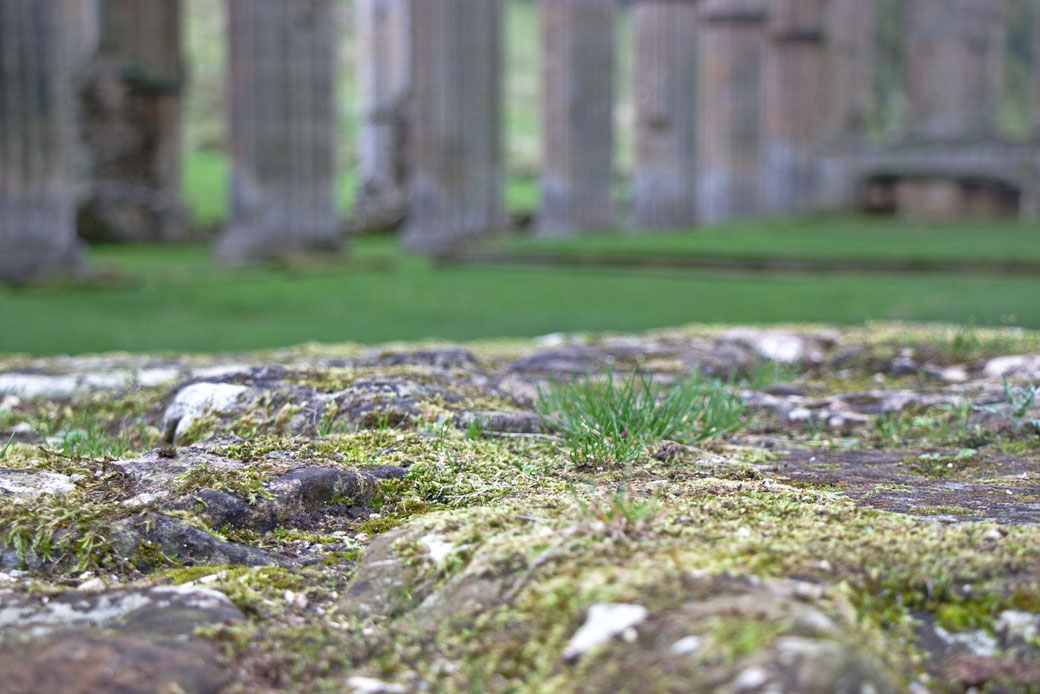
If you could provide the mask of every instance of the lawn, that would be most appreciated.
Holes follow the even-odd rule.
[[[212,264],[208,247],[94,247],[91,262],[117,273],[112,281],[89,286],[49,286],[0,290],[0,351],[46,354],[119,350],[152,351],[175,350],[201,351],[258,349],[315,341],[354,341],[367,343],[432,337],[456,340],[498,336],[529,336],[562,331],[639,330],[691,322],[742,322],[811,321],[853,324],[869,319],[969,322],[985,325],[1013,324],[1040,329],[1040,282],[1031,278],[901,274],[808,275],[631,269],[611,271],[463,265],[438,268],[425,260],[400,254],[390,238],[378,237],[358,240],[349,259],[320,264],[228,270]]]
[[[709,257],[757,259],[768,258],[846,259],[864,261],[899,261],[1040,262],[1040,225],[1015,220],[944,223],[917,222],[891,217],[821,217],[758,220],[727,223],[692,231],[686,230],[631,234],[603,234],[565,239],[515,237],[486,244],[485,250],[507,253],[612,258],[698,258]]]
[[[227,155],[220,150],[206,149],[189,153],[184,160],[182,180],[182,189],[185,201],[192,214],[193,225],[203,229],[215,229],[228,217],[228,206],[229,169]],[[532,176],[514,172],[509,178],[504,194],[507,207],[510,211],[530,214],[537,206],[538,195],[536,181]],[[337,201],[341,214],[347,215],[352,206],[356,192],[357,178],[355,170],[348,168],[342,171],[337,184]]]

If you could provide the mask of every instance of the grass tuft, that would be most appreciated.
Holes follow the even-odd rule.
[[[649,531],[654,524],[666,515],[668,509],[664,509],[657,498],[641,498],[626,488],[616,490],[603,502],[593,498],[585,499],[572,490],[582,515],[586,519],[600,523],[616,538],[642,535]]]
[[[665,440],[690,444],[737,430],[744,425],[746,408],[742,400],[728,391],[723,383],[693,375],[666,389],[654,381],[652,374],[636,372],[617,383],[611,372],[604,381],[588,377],[573,383],[553,383],[547,388],[538,387],[537,411],[544,421],[559,432],[570,450],[572,462],[583,465],[606,463],[630,463],[644,456],[648,447]]]

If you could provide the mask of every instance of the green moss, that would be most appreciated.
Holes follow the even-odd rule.
[[[403,524],[404,519],[400,518],[382,517],[367,520],[355,526],[355,531],[372,536],[384,533]]]
[[[238,496],[244,499],[251,504],[262,498],[273,498],[273,494],[265,486],[265,482],[270,479],[275,471],[283,472],[285,467],[269,462],[265,465],[255,461],[245,466],[229,469],[200,465],[194,466],[177,478],[172,491],[179,496],[186,496],[204,489],[210,489]]]
[[[82,492],[65,495],[49,495],[38,498],[33,504],[12,503],[0,504],[0,547],[13,550],[21,566],[47,565],[56,573],[101,569],[119,570],[126,558],[115,556],[108,531],[111,523],[122,515],[122,509],[114,503],[92,499]]]
[[[945,516],[949,515],[958,516],[967,516],[976,515],[980,512],[976,510],[960,506],[936,505],[932,506],[925,506],[915,507],[913,511],[913,515],[924,516]]]
[[[717,618],[712,620],[708,627],[708,633],[713,641],[712,650],[732,663],[759,651],[784,631],[783,626],[775,622],[745,619],[725,619]]]

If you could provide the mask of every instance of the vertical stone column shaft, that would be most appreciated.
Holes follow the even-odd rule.
[[[407,125],[411,76],[411,0],[355,0],[355,21],[358,56],[358,77],[361,119],[358,140],[359,174],[361,179],[354,214],[357,225],[367,228],[394,226],[404,217],[407,204]]]
[[[90,190],[80,210],[81,232],[97,240],[140,241],[163,241],[183,236],[187,216],[180,200],[181,155],[181,99],[185,72],[181,41],[181,0],[99,0],[100,32],[98,54],[87,74],[83,99],[85,143],[90,162]]]
[[[994,133],[1001,92],[1004,46],[1004,0],[907,0],[907,27],[904,56],[910,116],[910,133],[916,138],[936,140],[982,137]]]
[[[766,24],[766,5],[764,0],[702,0],[698,79],[698,153],[700,165],[698,188],[698,209],[703,221],[716,221],[758,215],[762,209],[761,181],[762,87],[762,63]]]
[[[639,0],[634,7],[635,38],[636,44],[634,73],[636,153],[632,195],[634,224],[641,228],[684,227],[696,223],[697,169],[696,126],[697,122],[698,8],[699,0]]]
[[[1033,40],[1032,44],[1033,58],[1033,127],[1034,139],[1040,142],[1040,0],[1034,0],[1033,5],[1034,16],[1033,17]]]
[[[541,209],[538,222],[539,234],[554,235],[607,228],[612,225],[614,54],[614,31],[618,0],[539,0],[542,49],[542,96],[543,150],[541,180]]]
[[[423,0],[412,4],[413,87],[412,117],[409,122],[410,202],[404,238],[406,248],[434,254],[446,253],[461,241],[500,229],[503,223],[502,189],[501,96],[502,5],[499,0]]]
[[[772,213],[813,211],[820,202],[821,162],[824,116],[824,53],[823,0],[771,0],[768,37],[764,66],[764,130],[763,197],[766,211]]]
[[[829,0],[826,12],[826,120],[826,135],[831,144],[840,147],[861,143],[867,132],[872,104],[877,54],[878,0]]]
[[[296,253],[336,248],[339,239],[335,200],[335,137],[336,127],[334,93],[336,27],[333,0],[230,0],[230,83],[231,223],[217,248],[219,257],[232,261],[274,257]]]
[[[75,50],[75,32],[63,16],[64,3],[45,0],[0,0],[0,281],[17,284],[54,272],[75,268],[80,258],[80,246],[76,236],[74,217],[75,190],[71,168],[75,145],[75,115],[70,53]]]

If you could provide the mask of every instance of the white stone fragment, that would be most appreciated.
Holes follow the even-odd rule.
[[[565,659],[572,659],[583,654],[644,621],[649,613],[642,605],[613,603],[598,603],[589,606],[586,621],[572,636],[564,650],[563,655]]]
[[[1006,641],[1016,644],[1024,644],[1033,643],[1040,639],[1040,615],[1018,610],[1008,610],[1001,613],[996,623],[996,631],[1003,634]]]
[[[77,395],[99,390],[112,390],[127,387],[135,381],[136,375],[135,371],[128,369],[93,372],[86,371],[75,373],[10,373],[0,374],[0,394],[12,395],[25,399],[41,398],[60,399],[67,399]]]
[[[23,470],[0,470],[0,495],[10,494],[19,497],[30,497],[42,495],[56,495],[68,493],[74,490],[74,485],[68,476],[51,472],[39,470],[27,469]]]
[[[984,658],[993,657],[998,649],[998,642],[993,636],[983,630],[977,630],[966,632],[952,633],[941,627],[935,626],[935,632],[940,638],[949,644],[965,648],[975,656]]]
[[[151,368],[143,369],[137,373],[136,381],[139,386],[144,387],[151,387],[163,384],[177,379],[181,377],[181,373],[178,369],[171,367],[155,367]]]
[[[743,671],[731,684],[732,691],[739,692],[755,690],[763,686],[768,680],[768,675],[765,670],[759,667],[752,667]]]
[[[191,425],[197,419],[203,417],[210,412],[228,410],[248,389],[244,386],[231,384],[202,382],[189,385],[179,391],[164,413],[163,420],[163,428],[168,437],[172,432],[175,442]]]
[[[671,653],[678,655],[687,655],[697,652],[702,646],[704,641],[699,637],[694,635],[690,635],[680,639],[674,643],[670,648]]]
[[[1017,355],[996,357],[987,362],[983,370],[985,376],[991,378],[1002,378],[1014,376],[1025,376],[1034,377],[1040,374],[1040,354],[1031,354],[1029,355]]]
[[[403,694],[406,690],[402,685],[384,682],[372,678],[357,676],[352,676],[347,681],[348,686],[351,687],[353,694]]]
[[[145,506],[169,496],[169,492],[164,490],[153,492],[144,492],[121,502],[122,507],[135,508]]]
[[[429,534],[419,538],[419,543],[423,545],[427,550],[432,560],[438,564],[442,563],[454,549],[454,545],[441,535]]]

